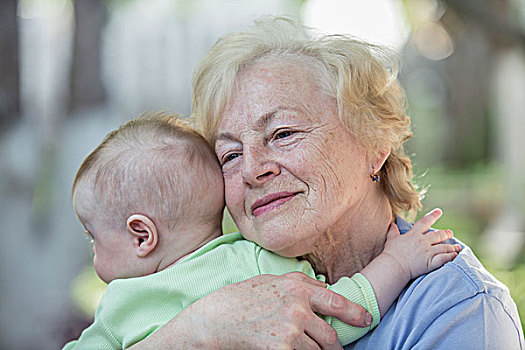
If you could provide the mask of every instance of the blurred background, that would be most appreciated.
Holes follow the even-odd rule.
[[[0,212],[2,242],[0,246],[0,349],[56,349],[75,337],[91,322],[96,305],[105,288],[91,268],[91,247],[74,215],[70,201],[70,190],[75,172],[85,156],[114,128],[144,111],[166,110],[189,115],[191,99],[191,74],[198,61],[220,36],[247,26],[262,15],[286,15],[297,18],[324,33],[346,33],[389,46],[398,51],[404,62],[400,77],[407,91],[414,132],[407,149],[414,159],[418,183],[428,189],[423,211],[439,206],[446,213],[437,226],[452,229],[457,237],[472,247],[488,269],[508,286],[520,312],[522,322],[525,317],[525,258],[523,252],[525,237],[525,9],[524,0],[195,0],[1,0],[0,5]],[[236,229],[227,215],[224,224],[226,232]]]

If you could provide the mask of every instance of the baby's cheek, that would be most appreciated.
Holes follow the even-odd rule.
[[[96,254],[93,258],[93,266],[97,275],[103,280],[104,279],[103,272],[100,266],[99,265],[99,259],[98,261]]]

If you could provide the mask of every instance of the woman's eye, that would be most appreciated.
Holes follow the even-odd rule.
[[[227,155],[224,158],[223,164],[235,159],[236,158],[240,156],[240,153],[231,153]]]
[[[276,139],[280,139],[288,137],[292,135],[292,132],[290,131],[280,131],[282,132],[278,132],[275,137]]]

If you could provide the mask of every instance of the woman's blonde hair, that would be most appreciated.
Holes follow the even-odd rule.
[[[389,49],[342,35],[314,35],[313,31],[287,18],[278,17],[258,19],[253,26],[243,31],[220,39],[210,50],[198,66],[193,77],[193,110],[196,122],[206,139],[213,145],[216,131],[224,108],[232,93],[237,75],[245,67],[264,59],[291,59],[303,61],[313,67],[321,90],[336,100],[340,119],[359,144],[374,155],[391,153],[384,165],[378,172],[382,187],[390,202],[394,214],[406,213],[411,218],[420,207],[420,193],[412,182],[413,174],[411,161],[405,154],[403,145],[412,135],[410,128],[410,119],[406,114],[406,97],[397,79],[398,63],[396,56]]]

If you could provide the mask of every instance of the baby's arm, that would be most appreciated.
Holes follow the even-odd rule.
[[[438,268],[455,258],[461,249],[459,245],[441,243],[453,237],[451,230],[439,230],[427,232],[442,214],[441,209],[435,209],[416,222],[411,230],[402,235],[395,224],[391,224],[383,252],[370,262],[361,272],[369,281],[375,293],[381,316],[383,316],[409,281],[423,274]]]

